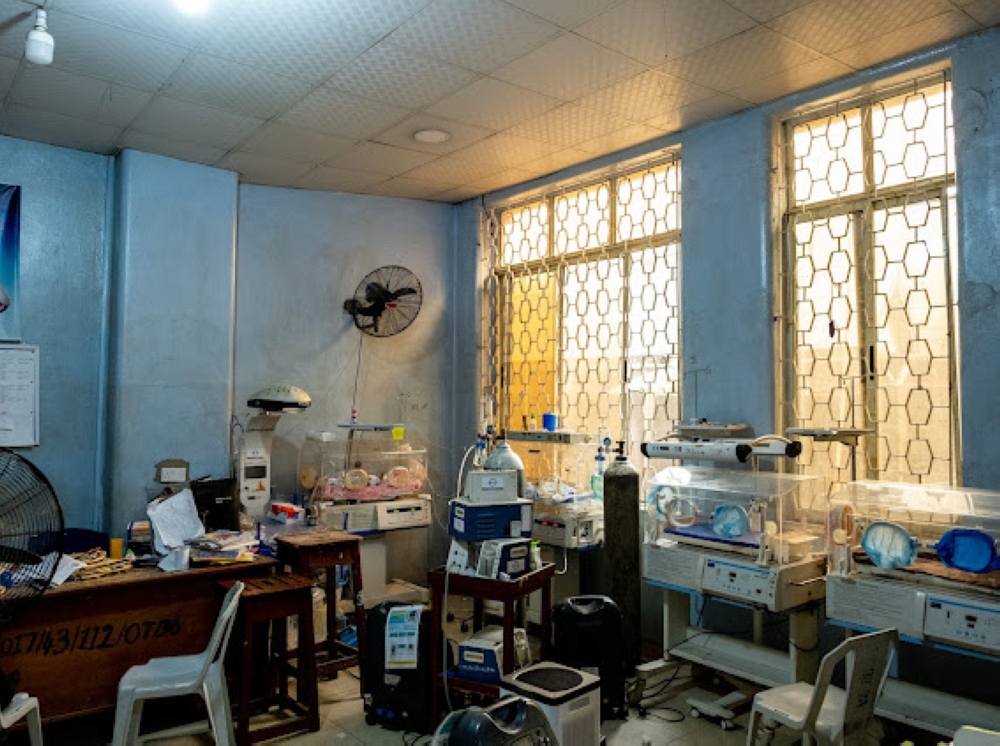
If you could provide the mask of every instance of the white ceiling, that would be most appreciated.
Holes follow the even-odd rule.
[[[454,202],[532,178],[831,80],[888,59],[1000,23],[1000,0],[214,0],[205,16],[185,16],[168,0],[0,0],[0,134],[106,154],[131,148],[239,171],[244,182]],[[23,60],[23,44],[37,6],[45,7],[56,44],[54,65],[40,68]],[[428,128],[444,129],[453,135],[445,144],[415,142],[413,132]]]

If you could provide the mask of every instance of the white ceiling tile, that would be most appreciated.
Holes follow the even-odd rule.
[[[233,110],[262,119],[269,119],[284,111],[307,94],[313,88],[309,83],[220,58],[201,53],[190,56],[171,79],[164,93],[173,97]]]
[[[13,58],[20,59],[23,55],[26,36],[33,27],[36,9],[40,3],[30,3],[19,0],[4,0],[0,5],[0,51],[0,55]]]
[[[122,132],[121,128],[74,118],[51,112],[46,112],[8,103],[0,117],[0,134],[38,142],[54,144],[64,147],[98,153],[107,154],[114,152],[118,138]]]
[[[226,150],[196,143],[182,141],[162,136],[148,134],[129,129],[121,137],[118,143],[121,148],[127,148],[192,162],[208,165],[212,165],[225,155]]]
[[[543,93],[565,101],[569,101],[628,77],[636,75],[644,70],[641,64],[574,34],[568,33],[523,56],[494,73],[493,77]]]
[[[141,132],[228,149],[235,146],[261,125],[262,121],[231,112],[202,105],[197,105],[164,96],[156,96],[142,114],[135,120],[132,127]]]
[[[435,102],[467,85],[477,78],[478,74],[439,60],[417,54],[390,41],[383,41],[370,49],[350,63],[327,82],[329,86],[388,103],[416,109]]]
[[[434,195],[428,199],[435,201],[453,204],[457,204],[468,200],[481,194],[482,193],[470,186],[460,186]]]
[[[368,173],[352,171],[324,166],[317,166],[300,177],[295,181],[295,186],[300,188],[324,191],[352,193],[360,193],[367,189],[386,181],[386,176]]]
[[[795,10],[816,0],[725,0],[731,5],[757,21],[765,22]]]
[[[526,162],[536,160],[552,150],[552,144],[521,137],[517,137],[507,134],[497,134],[479,141],[472,145],[459,151],[454,155],[464,158],[470,158],[488,165],[504,168],[512,168]]]
[[[772,76],[757,79],[731,91],[731,95],[756,103],[762,103],[774,100],[791,93],[812,87],[849,74],[853,72],[852,68],[834,60],[820,58],[804,65],[789,69]]]
[[[520,169],[531,173],[533,178],[554,173],[564,169],[594,159],[594,154],[578,149],[569,148],[561,150],[555,150],[539,159],[520,165]]]
[[[750,107],[750,103],[726,94],[719,94],[709,99],[705,99],[683,107],[657,118],[649,120],[647,124],[670,133],[690,128],[712,120],[721,119]]]
[[[408,48],[469,69],[487,73],[536,47],[559,32],[558,27],[499,0],[437,0],[393,33],[390,39]]]
[[[312,168],[310,165],[269,156],[236,152],[227,154],[215,165],[220,168],[236,171],[240,174],[242,182],[280,186],[291,186],[303,175]]]
[[[832,55],[835,59],[853,68],[862,69],[876,64],[929,46],[933,44],[978,30],[981,26],[964,12],[957,10],[934,17],[908,27],[879,36],[852,47],[837,52]]]
[[[280,4],[272,0],[243,0],[238,12],[214,32],[212,40],[213,54],[317,84],[322,82],[420,8],[426,5],[427,0],[380,0],[375,11],[370,3],[359,0],[282,0]]]
[[[203,14],[191,15],[180,12],[172,0],[76,0],[50,0],[49,7],[125,29],[156,37],[191,47],[198,45],[221,25],[241,0],[213,0]]]
[[[602,135],[592,140],[581,143],[577,146],[580,150],[590,152],[593,157],[618,151],[642,143],[648,142],[664,135],[662,130],[646,125],[634,124],[625,128]]]
[[[7,57],[0,57],[0,101],[6,96],[12,85],[19,66],[18,60]]]
[[[380,133],[374,140],[378,142],[436,155],[444,155],[465,147],[492,134],[492,130],[447,120],[421,113],[413,116]],[[416,141],[413,136],[416,132],[427,129],[438,129],[450,133],[451,138],[443,143],[424,143]]]
[[[53,63],[55,67],[151,91],[157,91],[179,66],[189,51],[183,47],[168,42],[56,11],[51,11],[48,16],[48,26],[56,41]]]
[[[470,183],[477,180],[482,179],[504,170],[502,166],[484,163],[471,158],[464,158],[457,154],[451,154],[437,159],[412,170],[407,173],[407,177],[428,181],[437,182],[443,190],[452,186]]]
[[[299,128],[277,122],[269,122],[255,132],[239,146],[238,151],[272,156],[304,163],[320,163],[335,155],[348,149],[356,143],[356,139],[340,137],[319,131]]]
[[[621,3],[624,0],[507,0],[512,4],[565,28],[573,28],[613,6]]]
[[[429,113],[451,119],[497,130],[502,130],[518,122],[549,110],[561,104],[560,100],[486,76],[480,79],[449,97],[428,108]]]
[[[638,122],[642,122],[692,102],[712,96],[716,91],[654,71],[648,71],[595,92],[577,100],[576,104]]]
[[[623,5],[614,8],[580,27],[576,33],[651,66],[657,66],[755,26],[754,20],[720,0],[630,0]]]
[[[989,27],[1000,25],[1000,0],[972,0],[974,1],[964,6],[964,10],[978,22],[984,26]]]
[[[719,91],[728,91],[751,82],[757,78],[771,76],[785,69],[805,64],[819,57],[818,53],[764,27],[758,27],[666,64],[662,69],[665,73]]]
[[[566,147],[575,147],[583,143],[614,131],[623,129],[633,123],[624,119],[571,104],[567,105],[543,114],[509,129],[508,134],[539,140]]]
[[[434,155],[372,142],[358,143],[351,148],[325,161],[325,165],[351,170],[355,170],[391,176],[402,174],[434,159]]]
[[[152,98],[152,94],[125,86],[71,73],[54,67],[26,65],[19,76],[11,94],[11,102],[45,111],[52,111],[85,120],[121,127],[127,126]]]
[[[347,137],[362,139],[367,138],[399,121],[412,112],[406,109],[350,94],[327,86],[322,86],[311,93],[281,116],[280,120],[291,125],[323,131]]]
[[[443,190],[440,184],[407,177],[397,177],[381,183],[377,187],[377,195],[382,196],[410,199],[429,199]]]
[[[483,194],[526,182],[532,178],[532,174],[530,172],[518,169],[510,169],[471,183],[470,186]]]
[[[839,0],[820,0],[775,19],[768,24],[771,28],[827,55],[865,41],[951,10],[953,6],[946,0]]]

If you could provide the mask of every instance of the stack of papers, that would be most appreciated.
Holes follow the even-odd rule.
[[[254,535],[248,532],[226,531],[219,531],[189,540],[188,543],[191,547],[191,563],[211,563],[218,564],[253,561],[255,555],[251,550],[258,546],[259,542]]]

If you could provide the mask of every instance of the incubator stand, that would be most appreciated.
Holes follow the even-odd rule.
[[[903,641],[1000,664],[1000,567],[996,543],[1000,536],[1000,492],[973,489],[866,481],[847,484],[831,503],[830,536],[830,573],[827,579],[827,616],[832,624],[859,631],[896,627]],[[876,710],[879,715],[949,736],[963,724],[995,729],[1000,725],[998,702],[985,703],[889,678]],[[960,670],[962,659],[956,659],[953,670]],[[946,675],[937,678],[945,687]]]
[[[828,505],[824,481],[818,477],[694,467],[669,467],[652,478],[646,501],[646,527],[643,551],[643,580],[663,589],[664,659],[640,670],[640,677],[690,661],[759,685],[772,686],[814,680],[818,667],[817,603],[824,595],[823,577],[826,570],[825,540]],[[691,595],[702,594],[754,611],[754,642],[749,642],[691,626]],[[790,611],[789,651],[769,648],[762,643],[764,612]],[[694,712],[721,717],[723,727],[731,726],[735,707],[748,699],[749,691],[744,687],[723,700],[712,702],[690,700]]]

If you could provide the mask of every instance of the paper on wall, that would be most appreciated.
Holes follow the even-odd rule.
[[[171,550],[184,546],[188,540],[204,536],[205,530],[199,518],[192,491],[187,488],[174,495],[157,498],[146,507],[154,533],[154,543],[156,551],[160,554],[168,554]]]

